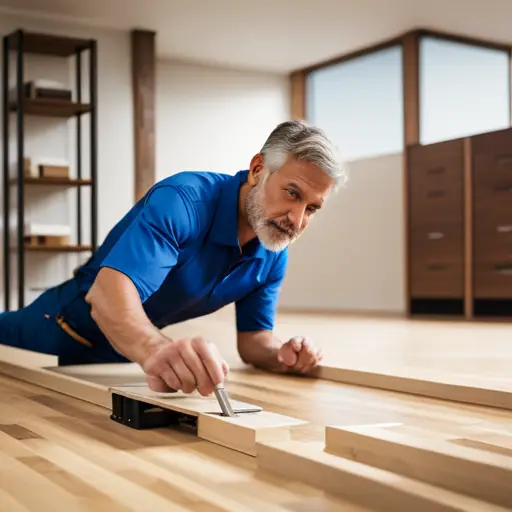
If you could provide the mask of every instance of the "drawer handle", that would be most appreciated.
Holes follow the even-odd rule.
[[[500,225],[502,226],[497,226],[497,231],[500,233],[507,233],[512,232],[512,225]]]
[[[431,232],[427,235],[430,240],[431,238],[431,240],[444,238],[444,233],[440,232]]]
[[[494,268],[495,271],[499,274],[504,275],[508,275],[512,276],[512,261],[508,263],[496,264]]]
[[[499,185],[495,186],[495,191],[498,192],[512,192],[512,185]]]
[[[443,270],[447,267],[445,265],[437,264],[430,264],[432,265],[428,265],[427,268],[428,270],[437,271]]]
[[[427,170],[427,174],[441,174],[445,172],[445,167],[439,166],[441,167],[437,167],[433,168]]]
[[[445,196],[445,192],[442,190],[435,190],[428,193],[427,196],[428,197],[432,198],[443,197]]]

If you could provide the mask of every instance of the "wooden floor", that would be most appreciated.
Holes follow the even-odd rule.
[[[381,503],[376,506],[361,505],[349,491],[326,492],[310,472],[310,480],[259,465],[257,458],[199,439],[192,433],[174,428],[137,431],[111,421],[107,409],[0,374],[0,508],[10,511],[150,510],[233,511],[257,510],[276,511],[393,510]],[[292,438],[303,446],[325,443],[325,426],[355,427],[371,425],[405,435],[446,441],[455,446],[470,447],[483,454],[493,454],[497,461],[512,460],[512,411],[324,380],[267,374],[245,367],[236,354],[233,310],[225,310],[215,315],[183,324],[167,330],[178,335],[201,334],[216,342],[232,368],[227,386],[231,398],[263,407],[267,411],[306,420],[307,424],[293,429]],[[472,324],[453,322],[433,322],[304,315],[282,315],[276,332],[285,339],[294,335],[308,335],[325,350],[324,364],[362,370],[435,377],[449,381],[455,378],[489,385],[512,392],[512,326],[505,324]],[[422,510],[506,510],[461,499],[461,507],[427,508]],[[0,346],[0,359],[14,361],[26,355]],[[53,366],[55,359],[31,355],[30,365]]]

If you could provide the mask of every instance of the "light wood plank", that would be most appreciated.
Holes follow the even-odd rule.
[[[279,441],[287,441],[291,439],[291,428],[306,425],[307,422],[271,412],[261,411],[263,412],[242,414],[235,418],[206,414],[200,414],[198,422],[198,437],[252,456],[257,456],[256,444],[260,442]]]
[[[76,398],[108,408],[110,402],[110,398],[107,386],[102,386],[66,375],[61,375],[46,369],[5,362],[0,360],[0,374],[5,375],[61,393]]]
[[[395,512],[399,510],[419,512],[452,512],[456,511],[477,512],[504,511],[506,509],[399,475],[325,452],[323,443],[291,441],[284,443],[257,443],[257,461],[260,468],[292,477],[323,489],[328,492],[338,495],[347,500],[378,511]]]
[[[428,373],[437,373],[424,371],[425,377],[418,376],[417,372],[413,371],[400,370],[401,374],[345,368],[323,364],[316,370],[316,376],[321,379],[329,380],[343,383],[415,394],[440,399],[512,410],[512,389],[508,389],[509,383],[496,381],[489,384],[484,380],[478,378],[472,379],[462,376],[451,378],[447,375],[438,375],[439,381],[433,376],[429,378]]]
[[[388,428],[359,428],[326,426],[325,447],[326,452],[432,484],[505,507],[512,508],[512,460],[507,457],[457,445],[445,440],[432,438],[428,439],[404,434]]]

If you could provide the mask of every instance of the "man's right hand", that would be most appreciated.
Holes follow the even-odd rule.
[[[214,387],[223,382],[229,370],[227,363],[221,358],[216,346],[200,337],[173,340],[165,340],[154,345],[140,365],[146,374],[148,385],[154,392],[171,392],[180,390],[186,393],[190,393],[197,389],[202,396],[207,396],[213,393]]]

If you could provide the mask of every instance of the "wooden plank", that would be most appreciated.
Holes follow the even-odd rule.
[[[306,77],[305,73],[301,71],[291,73],[290,77],[291,117],[295,120],[302,120],[306,119]]]
[[[469,512],[504,511],[504,508],[493,505],[388,471],[373,467],[325,452],[323,442],[311,442],[289,441],[289,442],[257,443],[257,458],[258,468],[285,475],[289,478],[294,478],[355,503],[377,511],[395,512],[400,510],[419,512],[442,512],[465,511]]]
[[[499,386],[497,380],[493,381],[494,387],[487,386],[480,380],[457,375],[450,379],[448,374],[438,375],[434,371],[430,377],[427,370],[423,372],[414,370],[409,373],[404,369],[394,374],[377,371],[371,371],[338,367],[325,364],[319,366],[315,373],[318,378],[343,383],[401,392],[445,400],[512,410],[512,390],[507,382],[503,382],[503,386]]]
[[[5,361],[0,361],[0,373],[48,389],[104,407],[110,408],[110,396],[107,387],[90,382],[85,381],[66,375],[61,375],[50,370],[43,368],[32,367]]]
[[[471,136],[464,138],[464,280],[465,284],[464,305],[465,316],[470,320],[473,316],[473,191],[472,180],[473,182]]]
[[[512,508],[512,460],[508,457],[454,444],[441,438],[437,440],[402,434],[386,428],[360,428],[327,426],[325,430],[325,448],[326,452],[419,480],[505,507]]]
[[[419,36],[417,30],[404,34],[402,41],[403,47],[403,82],[404,104],[404,147],[419,144],[420,140],[420,117],[419,113],[420,109],[419,100]]]
[[[129,386],[142,384],[146,384],[146,377],[143,371],[139,365],[135,363],[108,363],[104,364],[95,364],[56,366],[46,368],[62,375],[68,375],[78,379],[105,386],[108,388],[119,386]]]
[[[131,34],[132,56],[132,74],[134,121],[135,174],[135,201],[139,200],[155,182],[156,178],[155,163],[155,125],[156,99],[156,33],[145,30],[133,30]]]
[[[270,412],[262,411],[263,412],[242,414],[235,418],[206,414],[201,414],[198,423],[198,437],[255,457],[257,453],[257,442],[282,442],[291,440],[291,428],[298,426],[305,425],[307,422],[301,420]]]
[[[233,449],[252,456],[256,456],[256,443],[264,440],[277,441],[285,441],[290,439],[290,428],[307,424],[305,421],[274,413],[263,411],[261,407],[234,400],[230,400],[233,409],[237,416],[233,417],[222,416],[222,411],[214,395],[210,397],[193,396],[180,393],[157,393],[144,386],[123,387],[111,388],[111,392],[136,400],[197,418],[197,434],[199,438]]]
[[[405,256],[404,275],[404,299],[407,314],[411,315],[411,281],[410,277],[411,269],[410,240],[410,200],[408,172],[410,160],[409,147],[419,143],[420,138],[419,71],[419,37],[416,30],[405,34],[402,39],[403,55],[403,90],[404,104],[403,117],[404,127],[403,131],[404,139],[403,164],[402,176],[403,184],[404,237],[404,252]]]

